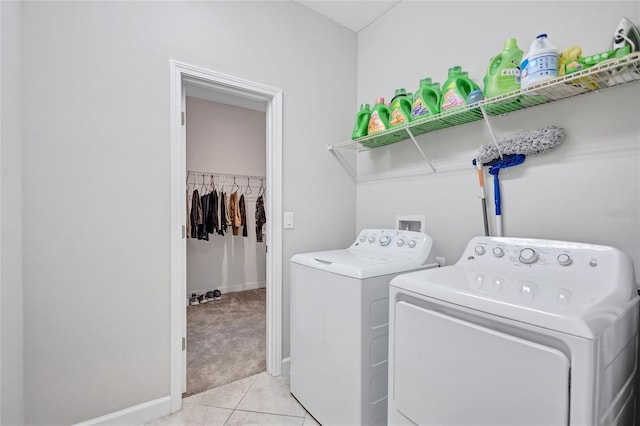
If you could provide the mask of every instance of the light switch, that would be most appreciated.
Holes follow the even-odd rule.
[[[284,229],[293,229],[294,227],[294,212],[288,211],[289,212],[284,212]]]

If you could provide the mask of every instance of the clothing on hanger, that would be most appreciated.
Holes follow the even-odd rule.
[[[187,188],[186,193],[186,218],[187,216],[186,225],[186,230],[185,235],[186,233],[186,238],[191,238],[191,225],[190,212],[190,208],[189,210],[190,204],[189,191]]]
[[[220,224],[218,232],[219,235],[224,235],[227,230],[228,223],[226,219],[227,218],[226,207],[226,203],[225,201],[226,195],[223,191],[220,194],[220,207],[219,211],[220,215]]]
[[[203,226],[203,218],[201,201],[198,190],[195,189],[192,195],[192,201],[190,218],[191,222],[191,238],[198,238],[199,233],[199,228]]]
[[[198,231],[198,240],[209,240],[207,226],[209,211],[209,196],[210,195],[206,194],[201,196],[202,216],[202,226],[199,226]]]
[[[242,234],[243,238],[248,236],[247,225],[246,215],[246,211],[245,198],[243,193],[240,197],[239,203],[239,207],[241,220],[241,226],[243,227]]]
[[[239,235],[239,230],[242,223],[241,222],[240,210],[239,206],[238,195],[237,191],[230,194],[229,208],[229,212],[231,221],[232,229],[232,233],[235,237]]]
[[[256,209],[255,213],[256,225],[256,232],[257,242],[263,242],[264,238],[263,237],[263,227],[266,222],[266,213],[264,207],[264,203],[262,194],[256,200]]]

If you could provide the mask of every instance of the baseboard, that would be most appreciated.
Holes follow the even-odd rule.
[[[170,414],[170,395],[140,404],[99,417],[76,424],[75,426],[113,425],[140,425]]]
[[[237,284],[226,285],[222,286],[218,286],[211,288],[205,289],[187,290],[187,300],[194,292],[198,295],[204,294],[208,291],[211,291],[217,289],[221,291],[223,295],[227,293],[249,290],[261,288],[266,288],[266,281],[261,281],[259,282],[252,282]]]
[[[287,357],[282,360],[282,374],[289,374],[290,372],[290,357]]]

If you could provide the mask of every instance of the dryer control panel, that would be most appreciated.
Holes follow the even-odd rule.
[[[456,265],[468,271],[468,289],[510,303],[524,303],[530,306],[552,310],[564,308],[584,309],[612,296],[623,304],[636,295],[637,289],[634,283],[632,263],[629,258],[619,250],[612,247],[581,243],[536,239],[489,237],[476,237],[470,241]]]

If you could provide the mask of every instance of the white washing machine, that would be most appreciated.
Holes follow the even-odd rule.
[[[470,241],[456,265],[402,275],[392,280],[390,288],[389,425],[483,426],[633,425],[635,411],[638,328],[638,292],[630,259],[616,248],[595,245],[532,239],[477,237]]]
[[[293,395],[317,421],[326,426],[337,425],[385,425],[387,419],[389,284],[390,280],[399,273],[437,266],[430,236],[423,233],[407,231],[367,229],[363,231],[348,249],[299,254],[292,257],[290,280],[290,388]]]

